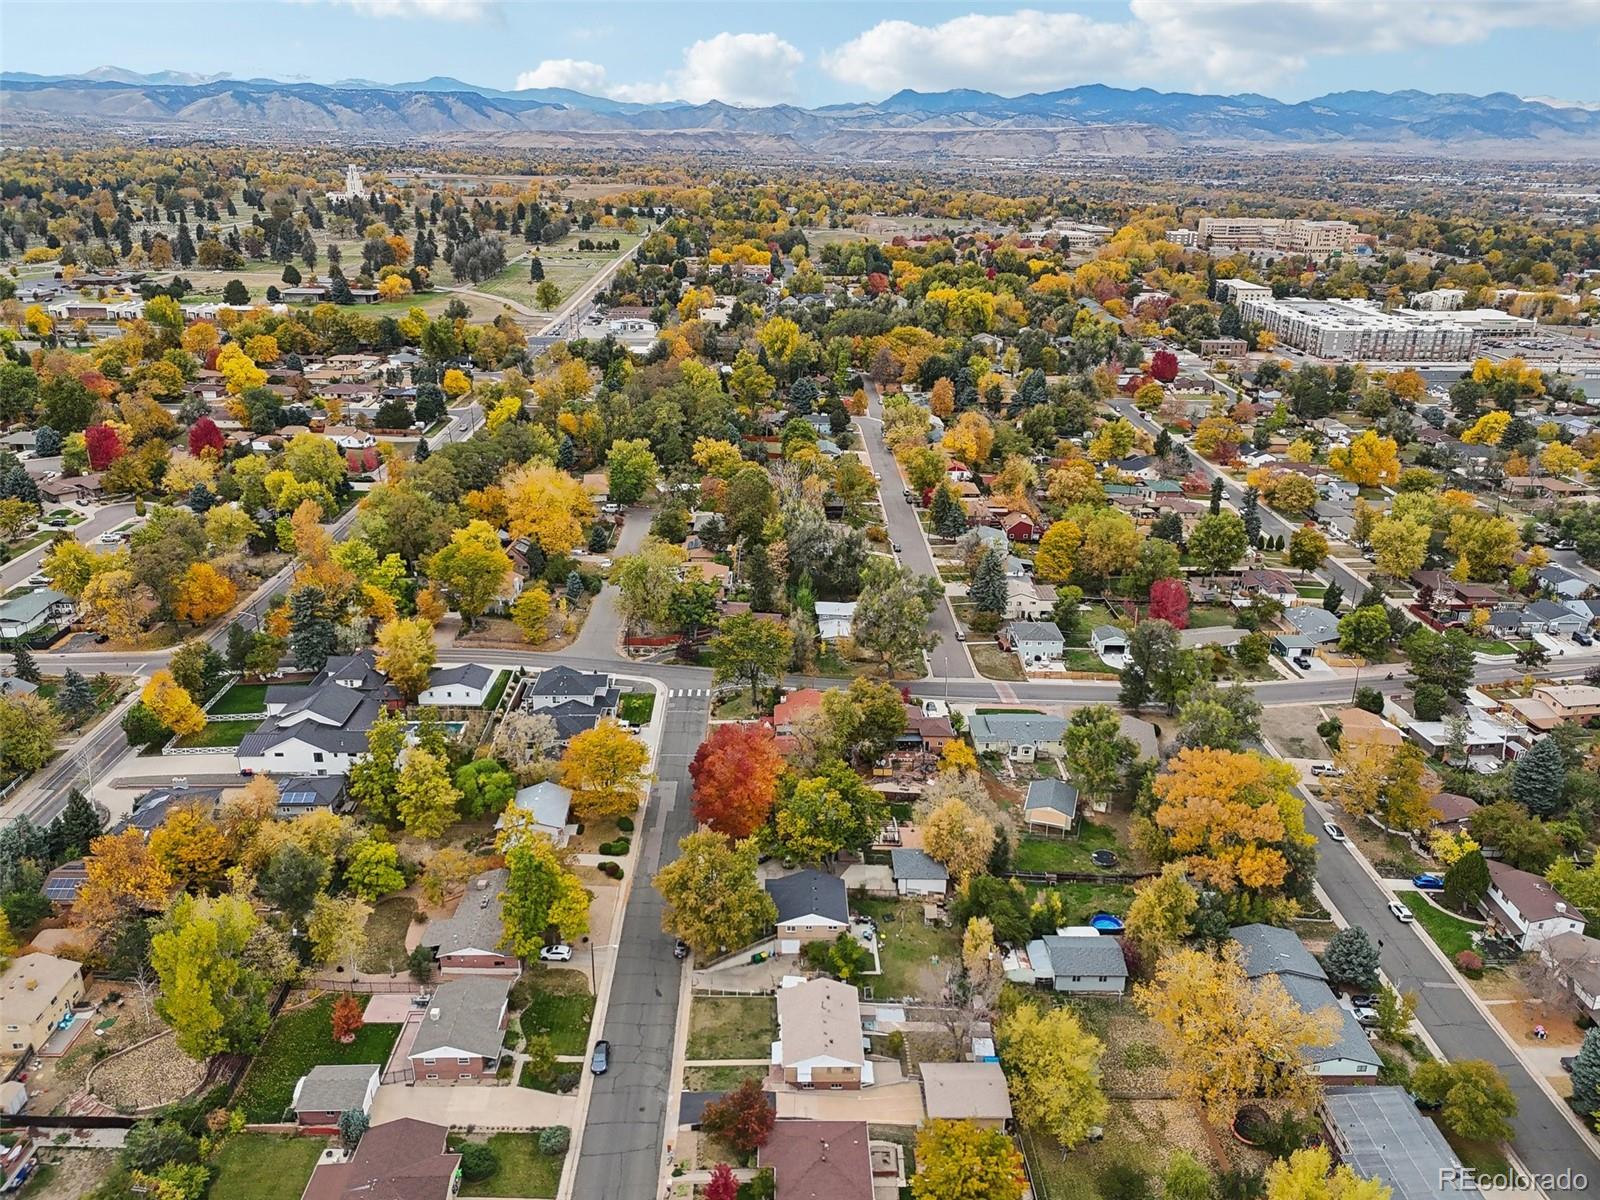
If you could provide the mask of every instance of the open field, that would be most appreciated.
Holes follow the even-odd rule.
[[[586,233],[573,232],[558,242],[536,248],[544,268],[544,278],[559,287],[562,303],[620,254],[637,246],[642,238],[618,230],[597,230]],[[538,308],[534,296],[539,285],[530,278],[530,256],[508,264],[499,275],[478,285],[478,290],[516,301],[530,308]],[[620,250],[580,251],[575,247],[580,238],[609,242],[614,238],[620,239]],[[508,258],[533,248],[508,242]]]
[[[775,1001],[770,997],[695,997],[692,1007],[686,1057],[691,1060],[766,1058],[777,1035]]]

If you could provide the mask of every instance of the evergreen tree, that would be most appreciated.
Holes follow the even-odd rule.
[[[791,407],[795,414],[802,417],[810,414],[814,409],[818,393],[815,383],[809,377],[802,377],[791,386],[789,395]]]
[[[1328,974],[1334,981],[1368,989],[1375,987],[1378,981],[1379,958],[1377,949],[1365,930],[1359,927],[1346,927],[1331,937],[1323,956],[1323,964]]]
[[[104,821],[96,808],[77,788],[73,788],[61,813],[52,824],[52,841],[56,839],[55,825],[60,824],[60,841],[57,862],[86,855],[92,841],[104,831]]]
[[[1444,881],[1444,897],[1447,903],[1459,911],[1463,911],[1480,900],[1486,893],[1490,884],[1490,878],[1485,860],[1480,850],[1474,850],[1465,854],[1447,869]]]
[[[1334,580],[1330,582],[1322,600],[1322,606],[1328,613],[1337,614],[1343,598],[1343,588]]]
[[[775,581],[766,545],[762,542],[753,539],[746,542],[741,558],[741,572],[750,590],[751,609],[757,612],[769,612],[773,610]]]
[[[1224,486],[1220,475],[1213,479],[1210,492],[1209,511],[1212,516],[1220,513],[1224,490]]]
[[[431,452],[426,436],[419,439],[413,458],[415,462],[424,462],[431,456]]]
[[[570,471],[576,463],[577,457],[575,444],[570,434],[563,432],[558,449],[557,464],[563,471]]]
[[[1571,1071],[1573,1098],[1580,1110],[1591,1113],[1600,1109],[1600,1025],[1587,1030],[1581,1048],[1573,1063]]]
[[[542,282],[545,278],[545,272],[543,267],[541,258],[536,255],[532,257],[530,264],[530,280],[535,283]]]
[[[1536,816],[1547,816],[1555,811],[1560,802],[1566,774],[1561,748],[1554,739],[1546,737],[1538,742],[1515,762],[1511,791],[1512,797]]]
[[[20,640],[14,644],[13,654],[14,670],[16,677],[29,683],[38,684],[41,678],[39,670],[28,646]]]
[[[55,698],[56,707],[75,725],[93,712],[96,703],[94,693],[87,680],[76,669],[68,668],[65,673],[61,687]]]
[[[566,597],[570,603],[577,603],[583,596],[585,589],[582,575],[575,568],[568,573],[565,584]]]
[[[967,514],[958,496],[947,483],[943,483],[935,491],[929,510],[935,530],[943,537],[957,538],[967,531]]]
[[[1244,523],[1247,537],[1253,545],[1257,542],[1261,535],[1261,518],[1259,510],[1259,491],[1254,487],[1248,487],[1244,493],[1241,508],[1241,517]]]
[[[989,547],[983,553],[978,563],[969,593],[976,611],[1002,617],[1005,613],[1008,596],[1008,587],[1005,575],[1005,554],[999,547]]]
[[[252,639],[241,623],[236,622],[228,627],[225,655],[229,668],[236,673],[243,672],[252,644]]]
[[[297,665],[302,669],[320,671],[334,651],[335,645],[333,623],[326,613],[326,597],[322,589],[309,585],[294,593],[290,601],[290,649]]]

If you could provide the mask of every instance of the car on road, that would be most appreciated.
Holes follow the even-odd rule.
[[[593,1074],[598,1075],[605,1074],[609,1067],[609,1058],[610,1046],[608,1040],[602,1039],[595,1043],[592,1054],[590,1068]]]
[[[49,583],[49,578],[44,572],[38,572],[29,576],[25,582],[27,585],[36,587],[43,586]]]
[[[45,523],[49,528],[66,528],[69,523],[66,517],[53,517],[48,519]]]
[[[898,554],[902,552],[902,547],[900,543],[896,542],[892,542],[891,544],[893,552]]]
[[[566,962],[571,960],[573,952],[572,947],[564,942],[544,947],[539,951],[539,960],[547,962]]]
[[[1118,856],[1112,851],[1105,849],[1099,849],[1092,852],[1090,857],[1093,865],[1102,869],[1111,869],[1118,865]]]
[[[904,494],[904,498],[908,503],[914,501],[914,494],[911,488],[905,488],[903,494]]]
[[[1409,924],[1414,922],[1415,918],[1410,909],[1403,903],[1397,900],[1391,900],[1386,906],[1394,917],[1402,923]]]
[[[1578,545],[1573,541],[1569,539],[1565,539],[1555,543],[1555,549],[1559,551],[1575,551]]]
[[[111,545],[119,544],[123,539],[124,535],[117,531],[107,531],[99,536],[97,540],[100,544]]]
[[[1443,876],[1435,873],[1422,873],[1412,877],[1412,883],[1418,890],[1429,891],[1442,891],[1445,885]]]
[[[955,635],[958,642],[966,642],[966,632],[963,630],[958,628]]]
[[[1332,822],[1324,822],[1323,827],[1328,836],[1334,841],[1342,844],[1348,840],[1347,836],[1339,826]]]
[[[681,938],[676,938],[673,953],[675,959],[681,960],[687,958],[690,952],[690,946]]]

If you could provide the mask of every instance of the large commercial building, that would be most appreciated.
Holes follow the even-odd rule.
[[[1208,218],[1198,220],[1199,240],[1209,247],[1230,247],[1240,249],[1264,249],[1316,258],[1349,251],[1355,244],[1360,229],[1354,224],[1344,221],[1236,217]]]
[[[1250,290],[1236,299],[1242,318],[1270,332],[1282,343],[1318,357],[1343,360],[1446,361],[1470,358],[1479,337],[1475,328],[1449,319],[1460,314],[1385,311],[1369,302],[1335,300],[1275,299],[1269,293]]]

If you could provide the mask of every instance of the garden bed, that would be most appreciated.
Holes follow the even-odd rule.
[[[204,1081],[205,1065],[190,1058],[177,1047],[174,1035],[169,1032],[151,1038],[97,1064],[90,1071],[85,1083],[93,1095],[120,1112],[139,1112],[161,1107],[190,1095]]]

